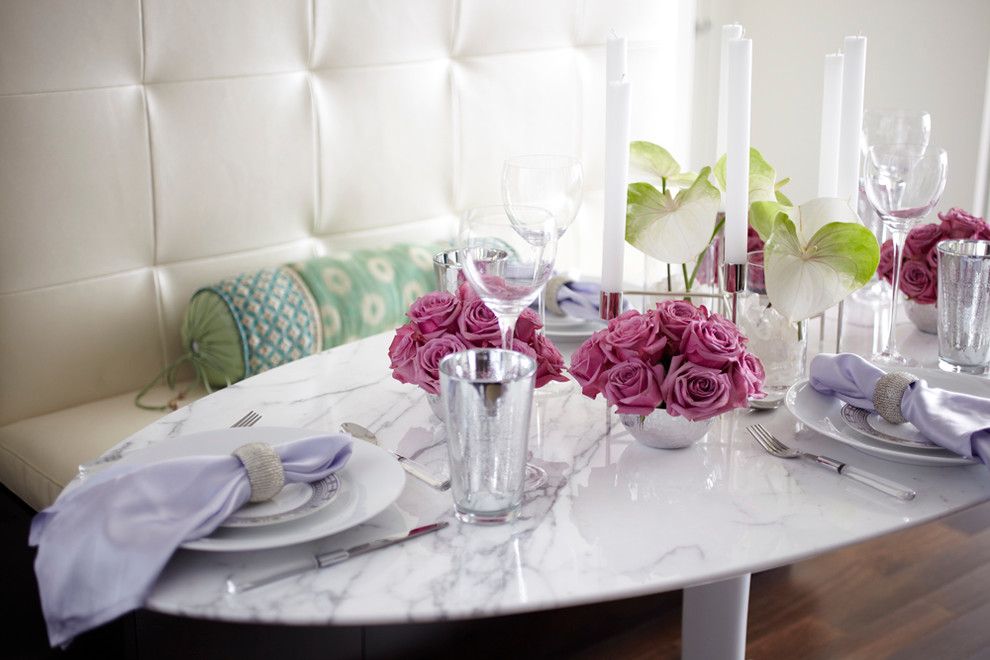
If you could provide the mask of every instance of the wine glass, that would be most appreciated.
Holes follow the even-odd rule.
[[[526,206],[513,206],[512,214],[503,206],[488,206],[469,209],[462,215],[459,245],[462,250],[465,276],[479,296],[498,318],[503,348],[512,349],[515,324],[519,316],[536,298],[550,278],[555,258],[558,234],[551,212],[542,208]],[[491,247],[506,251],[505,259],[493,262],[490,256]],[[493,263],[497,264],[497,270],[492,269]]]
[[[943,149],[922,149],[916,144],[883,144],[870,147],[866,163],[865,186],[868,199],[891,234],[893,247],[893,266],[889,328],[885,348],[872,358],[875,363],[886,366],[917,366],[917,362],[903,356],[897,351],[895,338],[897,302],[903,248],[908,231],[929,213],[941,197],[946,178],[947,156]]]
[[[514,343],[514,328],[519,315],[535,300],[549,279],[553,269],[559,232],[550,211],[537,207],[514,205],[510,214],[505,206],[492,206],[469,209],[462,216],[459,242],[462,252],[463,267],[466,278],[480,298],[498,318],[503,348],[512,350]],[[547,473],[540,467],[527,463],[525,490],[534,490],[547,482]],[[491,249],[497,249],[501,258],[493,261],[491,257]]]
[[[520,205],[544,208],[553,214],[559,240],[573,222],[582,203],[583,189],[583,170],[580,160],[570,156],[550,154],[531,154],[510,157],[503,163],[502,178],[502,199],[510,214],[513,207]],[[542,320],[546,322],[544,293],[541,289],[538,299],[538,311]]]
[[[927,149],[931,131],[931,118],[927,111],[900,109],[865,109],[861,137],[861,151],[864,164],[871,146],[887,144],[917,145],[922,153]],[[857,210],[863,222],[874,234],[880,244],[884,242],[884,224],[871,205],[865,194],[865,181],[861,181],[861,186]],[[877,307],[885,301],[884,281],[875,272],[870,283],[858,291],[854,295],[857,300]]]

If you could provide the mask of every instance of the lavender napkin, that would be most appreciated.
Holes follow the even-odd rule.
[[[990,464],[990,399],[944,390],[930,386],[922,379],[909,385],[901,400],[901,412],[922,434],[933,442],[958,454]],[[874,411],[873,393],[880,378],[885,372],[856,354],[819,354],[812,359],[809,370],[810,385],[817,391],[840,399],[859,408]]]
[[[600,298],[601,288],[599,284],[567,280],[562,277],[556,277],[547,286],[547,311],[558,316],[565,315],[584,320],[594,320],[601,321],[600,312]],[[623,309],[628,308],[628,302],[623,299]]]
[[[32,521],[29,544],[38,548],[35,566],[51,646],[65,646],[77,635],[142,605],[164,566],[180,543],[206,536],[250,498],[251,489],[245,468],[235,456],[197,456],[168,460],[149,465],[121,465],[104,469],[39,513]],[[319,435],[276,446],[283,467],[285,483],[317,481],[341,469],[350,458],[352,438],[347,435]]]

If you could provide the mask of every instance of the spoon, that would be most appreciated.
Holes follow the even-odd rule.
[[[386,449],[392,456],[396,458],[405,470],[410,474],[426,483],[438,491],[447,491],[450,487],[450,479],[443,480],[435,476],[426,468],[414,460],[401,455],[391,450]],[[341,431],[379,447],[378,438],[373,432],[357,423],[346,422],[341,425]]]

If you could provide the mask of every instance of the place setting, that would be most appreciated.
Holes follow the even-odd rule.
[[[327,538],[360,526],[388,509],[405,489],[406,473],[396,455],[346,433],[330,434],[310,429],[252,425],[262,417],[255,412],[250,425],[186,434],[87,467],[84,478],[77,479],[52,506],[37,515],[32,524],[30,543],[39,547],[36,569],[53,646],[68,643],[76,634],[110,619],[142,603],[163,568],[176,549],[212,552],[241,552],[279,548]],[[322,560],[333,563],[403,540],[392,534],[387,541]],[[409,530],[408,539],[441,528],[445,523]]]

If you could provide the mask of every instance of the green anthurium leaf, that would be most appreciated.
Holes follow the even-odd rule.
[[[776,171],[763,157],[757,149],[750,148],[749,197],[750,204],[760,201],[769,201],[776,200]],[[720,187],[723,192],[726,188],[726,156],[722,155],[715,167],[714,173]]]
[[[830,222],[819,226],[807,242],[801,239],[802,229],[789,218],[779,217],[764,249],[764,272],[768,297],[774,308],[792,322],[813,317],[832,307],[852,292],[864,286],[875,271],[879,260],[879,247],[872,232],[857,222]]]
[[[749,213],[749,223],[758,234],[761,239],[765,242],[769,239],[778,218],[786,218],[785,206],[777,202],[762,201],[754,203],[750,206]]]
[[[629,186],[627,196],[626,241],[644,253],[666,263],[684,263],[694,260],[708,245],[711,239],[720,203],[720,192],[707,180],[710,169],[706,167],[699,174],[692,185],[673,196],[669,190],[662,193],[651,185],[644,183],[634,183]]]
[[[630,145],[630,158],[632,166],[646,171],[662,179],[668,179],[680,173],[680,166],[667,150],[655,144],[644,141],[632,141]]]

